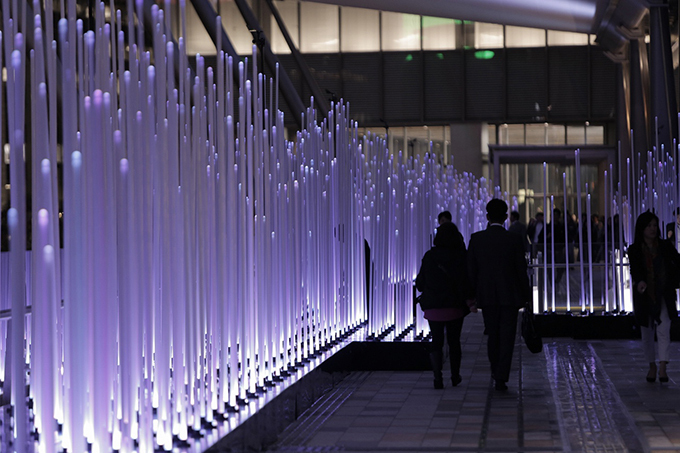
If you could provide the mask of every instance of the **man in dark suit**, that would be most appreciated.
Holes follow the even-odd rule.
[[[518,309],[524,306],[531,298],[531,290],[527,273],[527,267],[522,240],[518,235],[505,230],[503,224],[507,218],[508,205],[502,200],[493,198],[486,206],[488,225],[486,229],[473,234],[470,239],[468,253],[468,269],[473,292],[476,299],[476,306],[482,310],[488,341],[487,350],[496,390],[507,390],[517,325]]]

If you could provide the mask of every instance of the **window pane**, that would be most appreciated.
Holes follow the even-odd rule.
[[[499,126],[499,141],[501,145],[525,145],[524,124],[504,124],[501,126]]]
[[[286,28],[296,47],[299,47],[299,35],[298,4],[300,3],[295,0],[276,0],[273,5],[278,9]],[[270,21],[271,30],[270,35],[271,39],[270,44],[273,52],[277,54],[289,54],[291,52],[273,16]]]
[[[546,139],[546,126],[543,124],[526,124],[526,145],[545,145]]]
[[[588,126],[585,128],[586,132],[586,143],[590,145],[599,145],[604,144],[604,126]]]
[[[425,16],[422,18],[423,30],[423,50],[441,50],[454,49],[456,44],[455,39],[455,24],[453,19],[438,18]]]
[[[198,53],[205,56],[216,55],[216,50],[215,46],[194,9],[194,8],[190,1],[186,6],[186,30],[187,34],[186,39],[186,51],[188,56],[194,56]]]
[[[503,25],[475,22],[475,48],[503,48]]]
[[[301,52],[312,53],[339,52],[339,6],[305,2],[300,2],[300,21],[301,39],[300,48]]]
[[[568,125],[567,128],[567,144],[573,144],[578,145],[586,143],[585,138],[585,130],[584,126],[572,126]]]
[[[565,145],[565,129],[564,125],[548,125],[548,140],[547,145]]]
[[[583,33],[578,33],[566,32],[560,31],[548,30],[548,46],[558,46],[581,45],[588,45],[588,35]]]
[[[505,33],[506,47],[541,47],[545,46],[546,41],[544,29],[530,28],[510,26],[506,26]]]
[[[253,38],[247,26],[234,1],[235,0],[220,0],[220,10],[223,26],[228,37],[234,48],[239,55],[252,55]]]
[[[341,12],[341,52],[371,52],[380,51],[380,30],[379,11],[375,10],[369,10],[362,8],[342,7]]]
[[[388,12],[382,12],[382,50],[387,51],[420,50],[420,16],[416,15]]]
[[[496,143],[496,128],[497,126],[492,124],[488,124],[487,126],[488,132],[487,130],[488,136],[488,144],[491,145],[495,145]]]

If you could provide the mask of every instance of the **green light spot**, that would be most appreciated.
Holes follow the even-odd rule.
[[[408,54],[406,57],[406,61],[410,62],[411,60],[412,62],[413,58],[412,54]]]
[[[479,59],[488,60],[493,58],[495,54],[493,51],[489,50],[484,50],[480,51],[476,51],[474,55],[476,59]]]
[[[462,21],[458,19],[454,19],[454,23],[457,25],[459,25],[463,23]]]
[[[436,55],[439,60],[443,60],[444,58],[444,57],[443,53],[437,53]]]

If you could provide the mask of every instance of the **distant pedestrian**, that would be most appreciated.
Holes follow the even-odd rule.
[[[518,211],[513,210],[510,215],[510,224],[508,228],[509,232],[519,235],[522,240],[525,252],[531,252],[531,246],[528,239],[526,226],[520,221],[520,215]]]
[[[650,383],[655,381],[657,376],[657,365],[656,360],[658,356],[658,377],[660,382],[669,382],[666,368],[669,358],[671,321],[677,317],[676,300],[676,289],[680,280],[680,256],[670,241],[661,239],[658,216],[647,210],[639,216],[636,222],[634,242],[628,249],[631,277],[634,285],[633,302],[635,318],[641,327],[641,334],[646,360],[650,363],[646,379]],[[658,355],[655,352],[654,338],[656,334],[658,342]]]
[[[538,252],[542,250],[543,243],[544,225],[544,216],[543,212],[537,212],[534,218],[530,220],[529,224],[527,227],[527,237],[531,243],[531,257],[534,258],[536,257]]]

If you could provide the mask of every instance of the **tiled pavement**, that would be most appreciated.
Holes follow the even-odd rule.
[[[650,384],[645,381],[647,365],[644,361],[639,340],[575,340],[563,338],[544,339],[544,351],[533,356],[518,339],[516,344],[509,391],[500,393],[493,389],[486,354],[481,315],[471,315],[466,319],[462,337],[463,344],[462,383],[457,387],[451,387],[448,372],[444,374],[446,387],[442,390],[433,390],[431,372],[354,372],[327,394],[285,431],[268,451],[281,452],[469,452],[597,452],[680,451],[680,369],[677,361],[669,364],[670,382]],[[672,343],[672,357],[680,361],[680,344]]]

